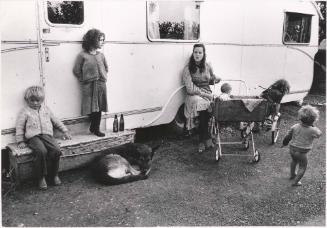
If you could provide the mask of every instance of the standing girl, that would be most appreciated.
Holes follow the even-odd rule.
[[[209,85],[214,85],[212,84],[217,83],[221,80],[214,75],[211,67],[206,61],[206,52],[204,44],[195,44],[193,47],[193,52],[189,60],[189,63],[184,68],[182,77],[184,85],[185,85],[187,94],[185,102],[185,107],[184,112],[186,119],[186,128],[188,131],[195,127],[194,120],[197,117],[199,117],[199,146],[198,150],[201,154],[205,149],[213,146],[211,139],[209,135],[208,127],[208,123],[210,116],[208,110],[210,106],[211,101],[213,101],[214,97],[211,90]]]
[[[104,54],[97,50],[103,47],[105,38],[105,34],[97,29],[91,29],[84,35],[82,45],[83,50],[77,57],[73,70],[74,75],[77,77],[80,82],[82,93],[82,104],[81,115],[89,115],[91,123],[89,128],[90,132],[99,137],[103,137],[106,135],[100,131],[101,112],[108,112],[107,101],[107,96],[106,83],[107,79],[108,67]]]

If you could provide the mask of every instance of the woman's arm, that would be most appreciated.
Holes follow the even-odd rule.
[[[192,95],[198,95],[207,98],[212,99],[213,95],[211,93],[207,92],[204,90],[195,85],[192,80],[191,75],[188,68],[186,66],[183,71],[182,79],[184,84],[186,88],[187,94]]]
[[[213,85],[220,82],[221,80],[221,78],[220,78],[213,73],[213,70],[210,64],[207,64],[208,70],[210,75],[210,79],[209,84],[212,85]]]

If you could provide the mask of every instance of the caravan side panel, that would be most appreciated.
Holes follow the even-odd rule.
[[[2,12],[0,21],[1,25],[1,87],[1,125],[2,129],[11,128],[15,126],[15,122],[19,111],[24,105],[24,92],[27,87],[31,85],[40,84],[40,74],[38,60],[37,29],[36,16],[36,5],[34,1],[20,1],[19,3],[16,1],[2,1]]]

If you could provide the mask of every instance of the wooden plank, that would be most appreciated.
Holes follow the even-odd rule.
[[[94,135],[89,134],[85,134],[73,135],[72,140],[58,140],[62,150],[63,155],[61,157],[60,166],[59,171],[63,171],[81,167],[88,165],[96,156],[100,155],[102,150],[120,145],[127,143],[134,142],[135,132],[134,130],[127,130],[115,133],[111,131],[105,132],[106,136],[101,138]],[[33,177],[33,159],[32,150],[29,148],[19,149],[16,144],[11,144],[7,146],[9,150],[10,165],[13,170],[16,177],[15,178],[18,182]]]

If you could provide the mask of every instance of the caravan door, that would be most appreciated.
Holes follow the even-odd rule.
[[[40,28],[42,44],[43,63],[43,67],[46,96],[46,100],[47,104],[59,118],[72,118],[80,116],[81,98],[79,84],[78,80],[74,76],[72,72],[73,65],[78,53],[82,50],[81,45],[81,41],[83,36],[89,28],[99,26],[100,21],[99,17],[94,17],[88,12],[100,12],[101,2],[94,1],[65,1],[39,0],[40,20]]]

